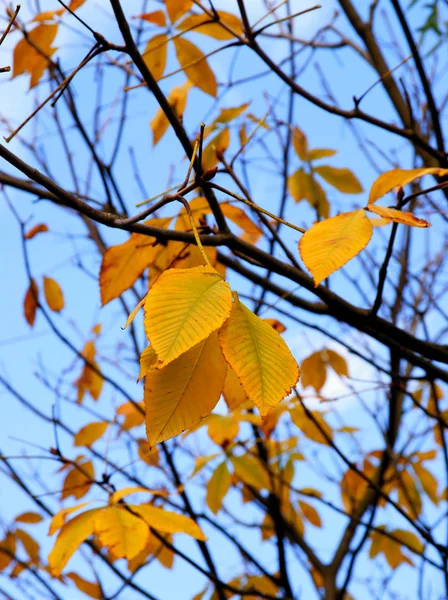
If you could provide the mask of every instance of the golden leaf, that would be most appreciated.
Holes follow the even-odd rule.
[[[141,516],[144,521],[151,527],[159,531],[166,533],[185,533],[196,539],[203,541],[207,539],[205,535],[197,524],[191,518],[147,504],[142,505],[130,505],[129,508],[135,513]]]
[[[230,131],[228,127],[226,127],[219,132],[208,144],[204,149],[202,156],[202,162],[203,170],[206,171],[216,166],[219,161],[219,155],[224,153],[230,143]]]
[[[304,161],[307,159],[308,149],[308,144],[307,139],[305,135],[299,128],[295,127],[293,133],[293,146],[295,151],[301,160]]]
[[[64,525],[57,538],[55,544],[48,557],[48,562],[50,570],[53,576],[58,577],[70,559],[81,543],[85,541],[94,531],[94,516],[100,509],[91,509],[75,517]]]
[[[329,184],[342,192],[350,194],[357,194],[362,192],[363,190],[362,186],[353,172],[345,168],[337,168],[326,165],[314,167],[314,172],[321,176]]]
[[[230,410],[235,410],[244,403],[249,401],[246,393],[243,388],[239,379],[235,372],[230,366],[228,366],[222,394],[227,405]]]
[[[62,499],[72,496],[78,499],[86,495],[95,479],[93,463],[90,461],[84,461],[72,466],[64,480],[61,498]]]
[[[160,34],[155,36],[149,40],[143,53],[142,54],[144,61],[146,65],[155,79],[158,80],[162,77],[165,70],[167,59],[167,52],[168,36],[164,34]]]
[[[208,430],[208,434],[211,440],[216,444],[224,447],[238,435],[239,427],[238,419],[233,415],[226,415],[212,414],[207,418]]]
[[[165,0],[165,5],[170,19],[172,23],[173,23],[187,12],[189,11],[193,3],[193,0]]]
[[[126,402],[120,406],[117,410],[117,415],[124,416],[124,421],[122,424],[122,429],[127,430],[140,425],[144,423],[144,403],[140,402],[136,405],[132,402]],[[139,406],[143,410],[137,410]]]
[[[343,376],[349,376],[348,366],[346,360],[340,355],[333,350],[327,349],[325,353],[328,359],[329,364],[338,375]]]
[[[212,333],[209,337],[190,349],[161,370],[153,369],[147,372],[145,382],[146,426],[148,441],[151,446],[158,442],[168,439],[197,424],[212,411],[219,399],[226,374],[226,364],[222,356],[217,340],[216,334]]]
[[[213,21],[207,14],[196,14],[187,16],[181,23],[177,24],[177,28],[183,31],[191,30],[214,38],[222,41],[234,39],[234,35],[225,28],[222,24],[226,25],[238,35],[242,35],[242,25],[240,20],[236,15],[223,11],[216,11],[219,16],[219,21]]]
[[[365,248],[371,239],[373,227],[364,210],[359,210],[346,212],[318,223],[311,227],[303,236],[300,241],[299,246],[301,257],[314,279],[316,287],[331,274],[343,266]]]
[[[291,419],[307,438],[317,443],[326,444],[333,439],[333,432],[331,428],[325,420],[321,413],[314,411],[309,411],[313,417],[308,416],[302,406],[299,405],[290,410]]]
[[[84,502],[80,504],[70,507],[64,508],[54,515],[50,524],[48,535],[51,536],[57,531],[62,528],[65,523],[68,516],[73,513],[87,506],[91,502]]]
[[[166,26],[166,20],[164,12],[160,10],[157,10],[152,12],[146,13],[132,17],[136,19],[141,19],[153,23],[162,27]]]
[[[318,393],[324,385],[326,380],[326,365],[321,351],[313,353],[301,362],[301,382],[303,387],[312,386]]]
[[[78,389],[77,402],[81,403],[84,397],[85,392],[88,391],[94,400],[98,400],[103,386],[103,379],[99,372],[99,367],[95,360],[96,351],[94,342],[91,340],[86,343],[82,352],[82,356],[91,364],[84,363],[82,373],[75,383]]]
[[[334,156],[337,152],[336,150],[323,148],[315,148],[317,149],[313,149],[308,152],[308,160],[313,161],[313,160],[317,160],[323,158]]]
[[[90,446],[104,434],[108,426],[108,422],[91,422],[86,425],[80,429],[74,438],[74,446]]]
[[[322,527],[322,522],[320,517],[318,513],[314,507],[307,503],[303,501],[299,500],[299,505],[304,517],[308,521],[313,525],[318,528]]]
[[[167,98],[168,102],[174,111],[177,117],[181,119],[183,115],[186,105],[188,93],[191,87],[191,82],[189,80],[180,86],[173,88]],[[157,144],[166,132],[169,126],[169,122],[163,110],[160,107],[150,124],[153,134],[153,147]]]
[[[55,312],[60,312],[65,306],[63,293],[57,281],[51,278],[45,276],[43,279],[44,289],[45,298],[47,303],[51,310]]]
[[[101,300],[103,306],[120,295],[132,286],[137,279],[155,258],[159,250],[156,238],[140,234],[133,233],[127,241],[122,244],[108,248],[104,254],[101,267],[99,280],[100,284]],[[157,218],[146,221],[146,225],[162,228],[167,228],[172,218]]]
[[[211,511],[215,514],[218,513],[222,505],[223,500],[230,486],[231,478],[226,462],[224,461],[217,467],[207,484],[206,502]]]
[[[114,558],[123,558],[132,559],[145,547],[149,534],[148,524],[143,520],[124,507],[114,506],[109,506],[96,512],[94,516],[94,529],[101,545],[107,547],[112,554]]]
[[[300,168],[288,178],[288,190],[295,202],[299,202],[304,199],[318,212],[319,217],[328,218],[329,212],[329,205],[324,191],[318,181],[315,180],[312,175]]]
[[[259,318],[241,303],[235,295],[231,316],[219,332],[219,339],[225,358],[238,377],[247,395],[255,404],[263,416],[274,406],[290,393],[292,387],[296,384],[299,377],[299,367],[283,339],[271,326]]]
[[[408,170],[398,169],[391,170],[384,173],[376,179],[371,188],[369,198],[369,205],[374,203],[389,192],[397,188],[401,188],[426,175],[432,175],[440,177],[448,176],[448,169],[436,168],[420,168],[418,169],[412,169]]]
[[[259,459],[253,456],[247,454],[240,456],[232,456],[230,459],[235,471],[235,474],[246,484],[256,489],[271,489],[271,480],[268,472]]]
[[[214,73],[209,66],[204,55],[201,50],[191,42],[183,38],[176,38],[173,40],[175,47],[176,55],[181,67],[192,84],[213,97],[217,96],[217,85]]]
[[[101,587],[98,583],[90,582],[73,572],[66,574],[67,577],[71,579],[77,588],[82,592],[92,598],[100,600],[104,597]]]
[[[33,512],[25,512],[15,517],[15,522],[30,523],[28,524],[34,523],[32,524],[42,522],[43,518],[40,514]]]
[[[35,541],[33,537],[31,536],[25,531],[19,528],[16,528],[15,533],[16,538],[21,542],[24,549],[28,555],[31,562],[35,564],[39,564],[40,560],[40,548],[39,544]]]
[[[29,43],[25,37],[20,40],[14,49],[13,58],[13,78],[28,71],[31,76],[31,87],[37,84],[44,71],[49,64],[48,58],[54,53],[56,49],[50,47],[57,34],[58,30],[58,24],[40,24],[36,27],[27,33],[27,38],[32,43]]]
[[[412,213],[406,212],[391,208],[373,205],[368,205],[365,209],[369,211],[378,214],[379,216],[392,221],[402,224],[421,228],[425,228],[432,225],[426,220],[415,217]]]
[[[232,304],[232,298],[230,287],[214,269],[207,265],[190,269],[169,269],[162,274],[148,293],[145,304],[145,316],[144,323],[147,336],[157,356],[158,361],[157,368],[162,368],[220,328],[230,315]]]

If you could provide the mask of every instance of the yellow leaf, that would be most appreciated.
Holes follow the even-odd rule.
[[[214,121],[214,123],[228,123],[230,122],[242,114],[249,106],[250,102],[241,105],[237,107],[222,108],[218,116]]]
[[[141,19],[155,24],[161,26],[166,26],[166,20],[165,15],[162,10],[157,10],[152,12],[146,13],[132,17],[136,19]]]
[[[318,393],[325,383],[326,379],[326,365],[321,352],[319,351],[313,353],[302,361],[301,366],[301,382],[303,387],[312,386]]]
[[[299,500],[299,505],[304,517],[312,524],[317,527],[322,527],[321,519],[318,513],[314,507],[307,503]]]
[[[146,425],[148,441],[151,446],[158,442],[168,439],[197,424],[212,411],[219,399],[223,386],[226,373],[226,364],[222,356],[217,340],[216,334],[212,333],[207,339],[190,349],[161,370],[153,369],[146,373],[145,383]]]
[[[135,513],[139,514],[148,525],[159,531],[166,533],[185,533],[198,540],[206,541],[206,537],[198,525],[190,518],[170,511],[166,511],[160,508],[155,507],[151,505],[146,504],[144,505],[130,505],[129,508]]]
[[[90,461],[81,461],[75,466],[73,465],[69,471],[64,481],[61,497],[63,499],[72,496],[78,499],[87,494],[95,478],[93,463]]]
[[[343,376],[349,376],[348,366],[346,360],[340,355],[333,350],[327,349],[325,353],[328,359],[329,364],[338,375]]]
[[[353,470],[349,468],[344,475],[340,484],[340,490],[343,504],[345,509],[348,514],[352,514],[356,510],[363,498],[368,486],[368,482]],[[363,467],[359,470],[365,474],[368,478],[372,476],[374,469],[373,465],[368,460],[364,460]]]
[[[43,61],[46,69],[49,61],[44,57],[51,55],[51,45],[57,35],[58,29],[58,24],[41,24],[27,33],[30,44],[25,37],[21,39],[15,47],[13,55],[14,66],[13,67],[13,78],[26,72],[32,74],[35,69],[40,70],[42,61]]]
[[[303,132],[299,128],[295,127],[293,134],[293,146],[295,151],[301,160],[304,161],[307,159],[308,149],[308,144],[307,139]]]
[[[314,411],[309,411],[313,418],[305,413],[305,411],[300,404],[289,411],[293,422],[302,432],[307,438],[317,443],[324,444],[328,444],[328,440],[333,440],[333,432],[331,428],[327,423],[321,413]]]
[[[216,11],[219,16],[219,21],[215,21],[205,14],[196,14],[187,16],[182,22],[177,25],[177,28],[183,31],[191,30],[214,38],[222,41],[234,39],[234,35],[221,25],[221,23],[225,24],[236,33],[240,35],[242,34],[242,27],[240,19],[236,15],[223,11]]]
[[[179,18],[189,11],[193,3],[193,0],[165,0],[165,5],[170,19],[173,24],[178,18]]]
[[[150,533],[146,546],[138,555],[128,562],[128,567],[131,572],[135,572],[140,567],[145,564],[147,558],[151,555],[155,558],[164,566],[169,569],[172,568],[174,560],[174,552],[169,548],[160,540],[154,535]],[[173,540],[171,534],[167,534],[162,536],[168,543],[172,544]]]
[[[417,517],[421,514],[422,508],[422,498],[417,488],[414,480],[408,471],[402,471],[400,474],[397,487],[398,493],[398,503],[407,510],[408,514],[413,518]]]
[[[44,277],[43,281],[44,285],[44,292],[47,303],[51,310],[55,312],[60,312],[64,307],[64,298],[63,293],[58,283],[53,279],[48,277]]]
[[[319,217],[327,218],[329,214],[329,205],[324,191],[317,180],[315,180],[312,175],[300,168],[288,178],[288,190],[295,202],[299,202],[304,199],[318,212]]]
[[[36,282],[32,278],[24,299],[24,315],[26,320],[31,327],[33,327],[35,319],[37,309],[38,305],[38,290]]]
[[[153,447],[150,447],[146,439],[138,439],[138,452],[140,459],[150,466],[159,466],[159,454],[157,448]]]
[[[67,517],[71,514],[87,506],[91,502],[83,502],[82,504],[76,505],[72,507],[68,507],[63,509],[54,515],[50,524],[48,535],[51,536],[63,526],[66,521]]]
[[[146,65],[155,79],[158,80],[162,77],[165,70],[167,59],[167,52],[168,36],[164,34],[160,34],[155,36],[149,40],[142,55]]]
[[[154,350],[151,346],[147,346],[143,351],[140,357],[140,370],[139,375],[137,381],[139,381],[145,376],[147,372],[150,368],[154,367],[157,362],[157,356],[154,351]]]
[[[267,319],[262,319],[271,326],[276,332],[280,334],[286,331],[286,329],[285,325],[276,319],[271,319],[265,318]]]
[[[98,400],[103,384],[103,379],[99,372],[99,367],[95,360],[96,351],[94,342],[91,340],[86,343],[82,352],[82,356],[91,364],[84,363],[82,372],[75,384],[78,388],[77,402],[81,403],[84,397],[85,392],[88,391],[94,400]]]
[[[315,148],[317,149],[310,150],[308,153],[308,160],[312,161],[315,160],[322,158],[334,156],[337,152],[336,150],[323,148]]]
[[[0,572],[7,568],[14,559],[13,558],[15,554],[16,548],[16,541],[13,533],[7,532],[4,539],[0,541]],[[2,552],[2,549],[6,550],[6,552]]]
[[[122,425],[122,429],[127,430],[140,425],[144,423],[144,402],[137,403],[137,407],[133,402],[126,402],[120,406],[117,410],[118,415],[124,416],[124,421]],[[138,410],[139,405],[142,410]]]
[[[396,529],[391,532],[393,536],[401,541],[405,544],[416,553],[420,555],[423,554],[424,549],[424,545],[415,534],[406,530]]]
[[[217,95],[217,85],[214,73],[210,68],[202,51],[189,41],[183,38],[174,38],[174,42],[177,58],[188,79],[197,87],[206,93],[214,97]]]
[[[74,438],[74,446],[90,446],[104,434],[108,426],[108,422],[93,422],[89,423],[80,429]]]
[[[223,500],[230,486],[231,478],[226,462],[224,461],[217,467],[207,484],[207,488],[206,501],[209,508],[214,514],[218,513],[222,505]]]
[[[146,293],[145,295],[142,299],[134,308],[129,314],[125,324],[123,328],[122,329],[124,330],[132,324],[136,316],[140,310],[143,306],[146,299]]]
[[[248,455],[237,456],[239,457],[233,456],[230,459],[236,474],[245,484],[257,489],[264,489],[271,490],[271,480],[268,472],[259,459],[254,456]]]
[[[145,304],[145,316],[144,323],[147,336],[157,356],[158,362],[157,368],[162,368],[220,328],[230,315],[232,304],[232,298],[230,287],[214,269],[208,266],[202,266],[189,269],[169,269],[162,274],[148,293]]]
[[[110,506],[98,511],[94,516],[94,529],[101,545],[107,547],[112,554],[114,558],[123,558],[132,559],[145,547],[149,534],[149,529],[145,521],[141,519],[126,508],[117,506]]]
[[[235,372],[229,365],[227,372],[222,393],[229,410],[234,410],[246,402],[248,402],[248,398]]]
[[[235,295],[231,316],[219,332],[219,339],[225,358],[238,377],[247,395],[256,405],[262,416],[289,394],[292,387],[296,384],[299,377],[299,368],[285,342],[271,326],[259,318],[241,303]]]
[[[25,531],[19,528],[18,527],[15,531],[16,538],[22,543],[24,549],[28,555],[31,562],[35,564],[39,564],[40,560],[39,551],[40,553],[40,547],[38,543]]]
[[[66,574],[67,577],[71,579],[77,588],[82,592],[92,598],[100,600],[104,597],[101,587],[98,583],[90,582],[73,572]]]
[[[337,168],[326,165],[314,167],[314,172],[318,174],[329,184],[342,192],[350,194],[357,194],[362,192],[363,190],[362,186],[353,172],[345,168]]]
[[[49,231],[48,226],[45,224],[38,224],[30,229],[24,236],[24,238],[28,240],[34,238],[37,234]]]
[[[241,238],[251,244],[256,244],[262,234],[261,230],[248,216],[243,210],[234,204],[223,202],[225,203],[220,203],[221,209],[225,217],[231,220],[238,227],[244,231],[244,233]]]
[[[401,188],[426,175],[432,175],[440,177],[448,176],[448,169],[436,168],[420,168],[408,170],[396,169],[385,172],[376,179],[371,188],[369,198],[369,204],[372,204],[385,195],[396,188]]]
[[[115,491],[112,495],[110,499],[110,504],[115,504],[119,502],[123,498],[129,495],[137,493],[142,493],[160,495],[167,495],[167,492],[163,491],[153,490],[138,486],[130,487]]]
[[[188,81],[182,85],[172,89],[167,99],[171,107],[174,111],[177,117],[182,118],[186,105],[188,92],[191,87],[191,83]],[[169,122],[163,110],[159,108],[155,116],[150,124],[153,134],[153,147],[157,144],[166,132],[169,126]]]
[[[40,514],[33,512],[25,512],[15,517],[15,522],[28,523],[37,523],[42,522],[43,518]]]
[[[430,499],[433,504],[438,505],[439,503],[438,484],[437,480],[432,473],[428,470],[420,463],[412,463],[413,468],[417,476],[424,491]]]
[[[318,223],[311,227],[303,236],[300,241],[299,246],[301,257],[314,279],[316,287],[331,274],[343,266],[365,248],[371,239],[373,227],[364,210],[359,210],[346,212]]]
[[[212,414],[207,418],[208,428],[208,434],[211,440],[218,445],[225,447],[238,435],[239,429],[239,424],[237,418],[232,415],[224,415]]]
[[[378,214],[379,216],[392,221],[406,225],[411,226],[422,228],[430,227],[428,226],[432,225],[426,220],[415,217],[412,213],[406,212],[391,208],[373,205],[369,205],[365,208],[369,211]]]
[[[217,165],[219,161],[219,155],[224,153],[228,147],[230,142],[230,131],[228,127],[226,127],[217,134],[204,149],[202,157],[202,165],[204,171],[211,169]]]
[[[57,538],[55,544],[48,557],[48,562],[52,575],[58,577],[76,550],[94,531],[94,516],[100,509],[92,509],[75,517],[64,525]]]
[[[103,257],[99,278],[101,295],[101,301],[103,306],[120,295],[126,290],[130,288],[142,273],[151,263],[155,258],[159,250],[156,238],[134,233],[122,244],[108,248]],[[167,228],[172,218],[150,219],[144,224],[162,228]]]

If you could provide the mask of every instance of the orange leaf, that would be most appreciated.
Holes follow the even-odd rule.
[[[183,115],[186,105],[188,92],[191,87],[190,80],[181,85],[172,89],[167,99],[170,105],[176,114],[177,117],[181,119]],[[153,147],[157,144],[166,132],[169,126],[169,122],[163,110],[160,107],[150,124],[153,134]]]
[[[108,426],[108,422],[93,422],[88,424],[81,428],[74,438],[74,446],[90,446],[104,434]]]
[[[91,364],[84,363],[83,369],[81,375],[75,383],[78,389],[77,402],[81,403],[84,397],[85,392],[88,391],[94,400],[98,400],[103,384],[103,379],[99,372],[99,367],[95,360],[95,355],[96,351],[94,342],[91,340],[86,343],[82,352],[82,356]]]
[[[92,598],[100,600],[104,597],[101,586],[97,583],[90,582],[73,572],[67,574],[67,577],[71,579],[77,588],[82,592]]]
[[[217,85],[214,73],[210,68],[202,51],[189,41],[183,38],[174,38],[174,42],[177,58],[188,79],[197,87],[206,93],[214,97],[217,95]]]
[[[237,34],[242,35],[242,25],[240,20],[236,15],[223,11],[216,11],[219,16],[219,21],[214,21],[206,14],[196,14],[187,16],[182,22],[177,25],[177,28],[183,31],[191,30],[211,37],[222,41],[234,39],[235,36],[222,25],[224,24]]]
[[[27,72],[32,75],[31,88],[37,83],[49,63],[48,59],[56,50],[50,46],[58,33],[58,24],[40,24],[31,31],[27,33],[27,38],[22,38],[16,46],[14,50],[13,57],[14,64],[13,69],[13,77]]]
[[[46,232],[49,230],[47,225],[45,224],[38,224],[29,230],[24,236],[24,238],[28,240],[31,239],[40,233]]]
[[[30,523],[37,523],[42,522],[43,518],[40,514],[32,512],[25,512],[15,517],[15,522]]]
[[[61,289],[58,283],[53,279],[48,277],[44,277],[44,292],[47,303],[51,310],[55,312],[60,312],[64,307],[64,297]]]
[[[193,3],[193,0],[165,0],[165,5],[170,19],[172,23],[173,23],[182,16],[189,11]]]
[[[391,170],[384,173],[376,179],[371,188],[369,198],[369,205],[374,203],[389,192],[397,188],[401,188],[426,175],[432,175],[440,177],[448,176],[448,169],[436,168],[420,168],[418,169],[412,169],[408,170],[398,169]]]
[[[34,279],[31,279],[30,285],[26,293],[24,301],[24,315],[26,320],[31,327],[33,327],[35,319],[37,307],[38,307],[38,289]]]
[[[166,20],[165,15],[162,10],[157,10],[152,12],[146,13],[132,17],[136,19],[141,19],[155,24],[161,26],[166,26]]]
[[[162,77],[166,66],[167,56],[167,49],[168,37],[164,34],[157,35],[148,41],[146,48],[142,55],[146,65],[155,79],[158,80]]]
[[[69,471],[64,481],[61,497],[63,499],[72,496],[78,499],[87,494],[94,480],[95,476],[93,464],[91,461],[85,461],[83,462],[79,462],[76,467],[73,465]]]
[[[415,217],[412,213],[406,212],[391,208],[373,205],[368,205],[365,209],[369,211],[378,214],[379,216],[401,224],[422,228],[429,227],[431,224],[425,220]]]

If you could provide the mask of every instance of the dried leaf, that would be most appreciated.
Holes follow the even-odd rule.
[[[440,177],[444,177],[448,175],[448,169],[436,168],[421,168],[412,170],[395,169],[386,172],[376,179],[371,188],[369,198],[369,205],[374,203],[392,190],[401,188],[426,175],[432,175]]]
[[[188,92],[191,87],[191,83],[187,80],[183,85],[173,88],[167,98],[168,102],[178,118],[182,119],[183,114],[185,110],[187,100]],[[160,107],[150,124],[153,134],[153,146],[156,146],[167,130],[169,126],[169,122],[163,110]]]
[[[49,231],[48,226],[45,224],[38,224],[30,229],[24,236],[25,239],[28,240],[33,238],[40,233],[46,232]]]
[[[35,320],[36,313],[38,305],[38,290],[36,282],[31,278],[30,285],[25,295],[24,302],[24,315],[26,320],[31,327],[33,327]]]
[[[415,217],[412,213],[406,212],[391,208],[373,205],[368,205],[365,209],[369,211],[378,214],[379,216],[389,220],[402,224],[421,228],[425,228],[432,225],[426,220]]]
[[[65,304],[64,299],[63,293],[57,281],[51,278],[45,276],[43,279],[44,288],[44,292],[47,304],[51,310],[55,312],[59,312],[63,309]]]

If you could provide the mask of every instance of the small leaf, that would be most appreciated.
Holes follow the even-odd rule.
[[[104,434],[109,424],[106,422],[93,422],[88,424],[81,428],[74,438],[74,446],[90,446]]]
[[[58,577],[63,569],[79,546],[83,542],[94,532],[94,515],[101,509],[92,509],[75,517],[64,525],[57,538],[54,546],[48,557],[48,563],[53,576]]]
[[[308,160],[313,161],[313,160],[317,160],[323,158],[334,156],[337,152],[336,150],[323,148],[315,148],[317,149],[310,150],[308,153]]]
[[[187,16],[182,22],[177,25],[177,28],[183,31],[191,30],[211,37],[218,40],[224,41],[234,39],[234,35],[221,25],[221,23],[225,24],[236,33],[242,35],[242,25],[240,20],[236,15],[223,11],[216,11],[219,16],[219,21],[215,21],[205,14],[196,14]]]
[[[412,213],[406,212],[391,208],[373,205],[368,205],[365,209],[369,211],[375,213],[384,218],[401,224],[422,228],[429,227],[431,224],[425,220],[415,217]]]
[[[146,426],[148,441],[151,447],[158,442],[168,439],[197,424],[212,411],[219,399],[223,386],[226,373],[226,364],[222,356],[217,340],[216,333],[212,333],[209,337],[190,349],[161,370],[152,369],[146,373],[145,384]]]
[[[365,248],[371,239],[373,227],[364,210],[362,209],[344,213],[315,224],[302,237],[299,244],[299,248],[302,259],[314,278],[316,287],[331,274],[343,266]]]
[[[219,339],[224,356],[230,366],[236,373],[247,395],[255,404],[263,416],[274,406],[290,393],[292,387],[296,384],[299,377],[299,368],[285,342],[271,326],[259,318],[247,308],[235,297],[231,316],[219,332]]]
[[[327,356],[329,364],[338,375],[348,377],[349,375],[348,366],[346,360],[340,355],[334,351],[328,349],[325,351]]]
[[[99,372],[99,367],[95,360],[96,350],[94,341],[90,340],[85,345],[82,352],[82,355],[86,360],[83,365],[83,369],[80,376],[75,383],[78,389],[77,402],[81,403],[84,397],[86,391],[88,391],[94,400],[98,400],[102,390],[103,384],[103,378]]]
[[[265,318],[267,319],[262,319],[271,326],[276,332],[280,334],[286,331],[286,329],[285,325],[276,319],[271,319]]]
[[[217,467],[207,484],[207,488],[206,501],[209,508],[214,514],[218,513],[222,505],[223,500],[230,486],[231,478],[226,462],[224,461]]]
[[[307,503],[299,500],[299,505],[304,517],[308,521],[313,525],[318,528],[322,527],[322,522],[320,517],[318,513],[314,507]]]
[[[160,508],[155,507],[151,505],[146,504],[144,505],[130,505],[129,508],[135,513],[139,514],[149,526],[159,531],[166,533],[185,533],[198,540],[206,541],[206,537],[198,525],[190,518],[170,511],[166,511]]]
[[[299,202],[304,199],[315,209],[320,217],[328,218],[329,212],[329,205],[324,191],[318,181],[315,180],[312,175],[300,168],[288,178],[288,190],[295,202]]]
[[[27,523],[31,524],[42,522],[43,518],[40,514],[33,512],[25,512],[15,517],[15,522]]]
[[[172,89],[167,99],[170,105],[178,118],[182,119],[186,105],[188,93],[191,87],[191,83],[188,81],[182,85]],[[169,126],[169,122],[163,110],[160,107],[150,124],[153,134],[153,146],[156,146],[167,130]]]
[[[45,55],[50,56],[56,49],[51,49],[51,45],[57,35],[58,29],[58,24],[40,24],[36,27],[27,33],[27,38],[23,37],[14,48],[13,59],[13,78],[26,72],[30,73],[32,77],[32,83],[31,87],[38,82],[45,69],[49,63]]]
[[[172,23],[173,23],[182,16],[189,11],[193,3],[193,0],[165,0],[165,5],[170,19]]]
[[[234,410],[249,400],[246,393],[243,388],[239,379],[235,372],[228,365],[226,377],[222,393],[229,410]]]
[[[188,79],[197,87],[214,98],[217,94],[217,85],[214,73],[209,66],[202,51],[189,41],[183,38],[174,38],[174,42],[177,58]]]
[[[232,304],[231,288],[213,268],[205,266],[188,269],[169,269],[162,274],[148,293],[145,304],[145,317],[144,322],[147,336],[158,358],[157,368],[162,368],[220,328],[230,315]]]
[[[141,493],[161,495],[167,495],[167,492],[163,491],[152,490],[138,486],[130,487],[115,491],[112,495],[110,499],[110,504],[116,504],[125,497],[137,493]]]
[[[137,381],[141,380],[151,368],[155,367],[157,360],[157,356],[154,351],[154,350],[151,346],[147,346],[143,351],[140,357],[140,370],[139,375]]]
[[[44,282],[44,292],[47,303],[51,310],[55,312],[60,312],[65,306],[63,293],[58,283],[53,279],[48,277],[44,277],[43,284]]]
[[[160,10],[157,10],[152,12],[146,13],[132,17],[136,19],[141,19],[155,24],[162,27],[166,26],[166,20],[164,12]]]
[[[371,188],[369,198],[369,205],[374,203],[388,193],[396,188],[401,188],[426,175],[432,175],[440,177],[448,176],[448,169],[436,168],[420,168],[411,170],[395,169],[386,172],[376,179]]]
[[[48,232],[49,230],[47,225],[45,224],[38,224],[30,229],[24,236],[25,239],[28,240],[33,238],[40,233]]]
[[[302,406],[299,405],[290,410],[290,414],[293,422],[302,432],[306,437],[314,442],[326,445],[333,439],[333,432],[331,428],[327,423],[321,413],[314,411],[308,411],[311,413],[312,417],[306,414]]]
[[[236,474],[244,483],[256,489],[264,489],[271,490],[271,480],[268,472],[259,459],[253,456],[247,455],[237,456],[232,456],[230,459]]]
[[[326,380],[326,365],[321,351],[313,353],[303,360],[301,364],[301,382],[303,387],[312,386],[318,393],[324,385]]]
[[[67,577],[71,579],[77,588],[82,592],[92,598],[100,600],[104,597],[101,587],[98,583],[90,582],[73,572],[66,574]]]
[[[65,523],[68,516],[74,512],[80,510],[89,504],[91,502],[84,502],[80,504],[70,507],[64,508],[54,515],[50,524],[48,535],[51,536],[57,531],[62,528]]]
[[[31,279],[30,285],[26,293],[24,301],[24,315],[26,320],[31,327],[33,327],[35,319],[37,309],[38,305],[38,289],[34,279]]]
[[[344,168],[337,168],[325,165],[323,166],[314,167],[314,172],[320,175],[328,183],[340,191],[345,193],[354,194],[362,193],[363,189],[360,183],[351,170]]]
[[[78,499],[87,494],[94,481],[95,477],[93,463],[90,461],[85,461],[83,462],[79,462],[77,466],[72,466],[64,480],[61,498],[62,499],[72,496]]]
[[[25,531],[17,527],[15,531],[16,538],[20,541],[30,560],[34,564],[39,564],[40,560],[40,556],[39,555],[40,551],[40,547],[38,543]]]
[[[295,127],[293,134],[293,146],[296,153],[301,160],[304,161],[307,159],[308,149],[308,144],[307,139],[303,132],[299,128]]]
[[[154,36],[154,37],[149,40],[143,53],[142,54],[144,61],[146,65],[155,79],[158,80],[162,77],[165,70],[167,59],[168,36],[164,34]]]

